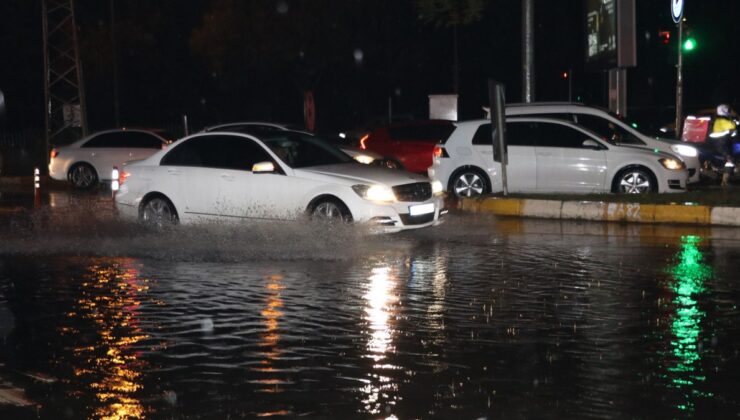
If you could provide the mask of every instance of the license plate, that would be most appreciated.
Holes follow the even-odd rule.
[[[423,204],[419,205],[409,206],[409,212],[410,216],[414,216],[432,213],[435,211],[435,207],[433,203]]]

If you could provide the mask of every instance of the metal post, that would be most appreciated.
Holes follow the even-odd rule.
[[[533,0],[522,0],[522,93],[523,102],[528,103],[535,101],[535,80],[534,57],[534,9]]]
[[[500,162],[501,166],[502,190],[504,197],[508,195],[507,167],[508,161],[507,151],[505,141],[505,94],[504,85],[489,79],[488,84],[489,90],[490,116],[492,131],[492,138],[493,156],[495,162]]]
[[[675,127],[676,137],[679,141],[682,136],[682,110],[683,88],[683,79],[682,75],[683,57],[682,49],[683,39],[683,19],[681,19],[678,24],[678,52],[677,73],[676,96],[676,112]]]
[[[568,101],[571,102],[572,102],[572,87],[573,73],[572,69],[569,69],[568,72]]]
[[[111,30],[112,58],[113,72],[112,70],[113,83],[114,105],[114,109],[115,127],[121,127],[120,118],[119,88],[118,73],[117,54],[116,31],[116,24],[114,0],[110,0],[110,20]]]

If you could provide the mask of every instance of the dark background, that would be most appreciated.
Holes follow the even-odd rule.
[[[178,124],[186,113],[193,127],[233,120],[266,120],[303,124],[303,90],[315,91],[318,131],[348,129],[387,117],[390,97],[394,116],[427,118],[429,94],[453,92],[453,28],[425,21],[415,1],[381,0],[115,0],[116,33],[121,125],[155,127]],[[521,0],[492,0],[484,2],[479,21],[458,27],[460,119],[483,116],[480,107],[487,102],[486,79],[493,78],[506,84],[508,102],[521,101]],[[542,101],[568,100],[568,81],[561,74],[571,69],[574,100],[601,106],[607,106],[606,72],[585,70],[585,28],[584,1],[577,0],[535,1],[536,43],[535,47],[536,99]],[[685,109],[691,111],[714,106],[721,101],[736,105],[739,89],[736,63],[740,1],[687,0],[685,16],[699,48],[684,57]],[[41,0],[1,0],[0,5],[0,86],[7,104],[5,128],[43,128],[43,54]],[[638,67],[628,70],[628,116],[642,118],[646,127],[670,123],[675,115],[676,28],[670,17],[670,0],[637,0]],[[115,126],[110,1],[75,0],[90,130]],[[657,31],[672,30],[671,42],[664,46]]]

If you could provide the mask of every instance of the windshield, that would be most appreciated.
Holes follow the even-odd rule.
[[[355,162],[352,158],[328,142],[320,138],[294,132],[284,132],[261,138],[263,142],[285,163],[292,168],[301,168],[324,165],[347,163],[351,163]]]

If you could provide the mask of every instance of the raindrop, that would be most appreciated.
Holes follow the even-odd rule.
[[[201,330],[206,333],[208,333],[213,332],[214,328],[214,324],[212,319],[208,318],[201,320]]]
[[[289,9],[289,7],[286,1],[279,1],[277,4],[276,9],[277,13],[283,15],[287,13]]]
[[[353,51],[353,55],[355,62],[356,65],[360,65],[363,63],[364,57],[364,52],[360,49],[358,48]]]
[[[176,405],[177,401],[177,396],[176,392],[171,390],[167,390],[166,392],[165,390],[163,397],[164,401],[171,405],[172,406]]]

